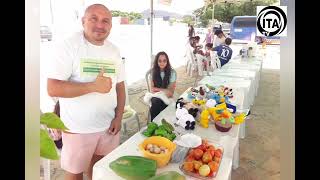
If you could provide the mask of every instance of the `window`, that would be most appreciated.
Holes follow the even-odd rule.
[[[256,18],[237,18],[236,20],[235,18],[234,27],[256,27]]]

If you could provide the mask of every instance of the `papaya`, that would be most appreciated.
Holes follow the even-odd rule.
[[[182,175],[175,171],[165,171],[167,172],[163,172],[159,174],[148,179],[149,180],[186,180],[185,176]]]
[[[154,160],[139,156],[123,156],[113,161],[109,164],[110,169],[114,172],[119,176],[127,180],[146,180],[151,177],[155,176],[157,168],[157,162]]]

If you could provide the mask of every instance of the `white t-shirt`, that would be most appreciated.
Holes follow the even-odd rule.
[[[227,39],[223,36],[222,38],[219,38],[219,37],[215,35],[214,38],[213,47],[216,47],[222,44],[225,44],[225,39]]]
[[[69,132],[78,133],[91,133],[100,132],[108,129],[115,115],[115,110],[117,103],[116,84],[125,80],[124,67],[118,48],[110,42],[107,39],[102,46],[97,46],[90,43],[85,39],[82,32],[78,32],[58,45],[57,45],[49,64],[47,72],[47,77],[52,79],[65,80],[73,82],[92,82],[96,79],[96,75],[94,76],[82,75],[80,63],[88,59],[95,60],[99,60],[99,62],[109,62],[114,63],[115,74],[112,78],[112,87],[109,93],[91,93],[72,98],[59,98],[60,106],[60,116],[65,125],[69,130]]]

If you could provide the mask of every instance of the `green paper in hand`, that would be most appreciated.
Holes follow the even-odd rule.
[[[41,115],[40,119],[40,123],[43,124],[44,124],[49,128],[59,129],[64,130],[68,130],[63,123],[59,117],[54,113],[43,113],[45,114]]]
[[[59,158],[58,154],[57,153],[55,144],[51,138],[49,137],[48,132],[42,129],[40,129],[40,156],[44,158],[55,160],[58,160]]]

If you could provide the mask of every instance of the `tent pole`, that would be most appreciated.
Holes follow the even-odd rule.
[[[150,51],[151,66],[152,68],[152,64],[153,58],[152,60],[153,50],[153,18],[154,14],[153,7],[153,0],[151,0],[151,2],[150,0],[151,6],[150,11],[151,9],[150,16],[150,23],[151,33],[150,33],[151,35],[150,40],[151,38]]]

